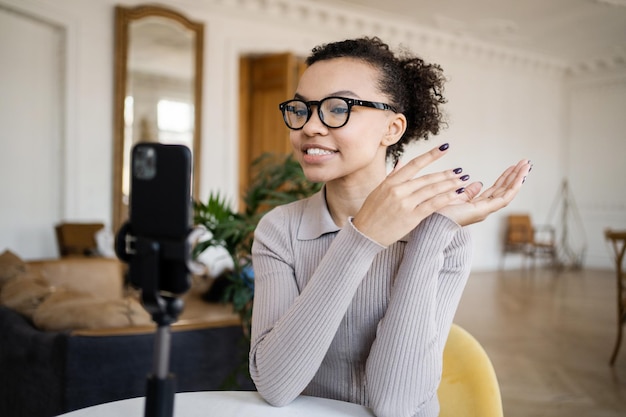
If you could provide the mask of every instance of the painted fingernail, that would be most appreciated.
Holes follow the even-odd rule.
[[[460,167],[455,169],[452,171],[456,174],[460,174],[462,171],[462,167],[461,169]]]
[[[526,180],[527,177],[525,175],[523,178],[522,184],[524,184]]]
[[[469,175],[464,175],[459,178],[463,181],[467,181],[470,177]]]
[[[444,151],[448,149],[449,148],[449,144],[447,143],[444,144],[439,147],[440,152],[441,151]]]
[[[465,190],[465,188],[463,187],[456,190],[457,195],[458,194],[460,194],[464,192]]]

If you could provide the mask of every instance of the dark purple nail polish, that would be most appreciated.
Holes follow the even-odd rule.
[[[469,175],[464,175],[459,178],[463,181],[467,181],[470,177]]]
[[[447,143],[444,144],[439,147],[440,152],[441,151],[444,151],[448,149],[449,148],[449,144]]]
[[[456,190],[457,195],[458,194],[460,194],[464,192],[465,190],[465,188],[463,187]]]
[[[452,171],[456,174],[460,174],[462,172],[462,168],[457,168]]]
[[[524,184],[526,180],[527,177],[525,175],[523,178],[522,184]]]

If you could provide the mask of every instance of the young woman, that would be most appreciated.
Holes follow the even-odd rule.
[[[323,189],[313,197],[274,209],[262,219],[256,230],[252,254],[255,273],[255,298],[253,310],[250,372],[259,392],[271,405],[282,406],[304,394],[358,403],[370,407],[378,417],[438,416],[437,390],[442,372],[442,353],[455,312],[470,271],[471,241],[465,226],[482,220],[507,204],[515,197],[531,167],[526,159],[506,170],[491,188],[478,195],[483,184],[470,182],[460,168],[419,176],[421,169],[448,153],[448,144],[437,147],[401,166],[397,163],[406,144],[438,132],[442,121],[441,112],[443,80],[441,69],[412,56],[397,56],[377,38],[363,38],[327,44],[313,49],[293,99],[280,105],[295,154],[309,180],[324,183]],[[388,159],[396,164],[391,173],[386,172]]]

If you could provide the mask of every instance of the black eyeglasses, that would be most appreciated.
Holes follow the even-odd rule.
[[[396,111],[393,107],[385,103],[368,101],[348,98],[331,96],[318,101],[306,101],[295,99],[286,101],[279,104],[279,108],[282,112],[284,121],[288,128],[295,130],[301,130],[310,118],[312,114],[311,106],[317,106],[318,115],[322,123],[329,128],[339,128],[344,126],[348,121],[353,106],[361,106],[384,110]]]

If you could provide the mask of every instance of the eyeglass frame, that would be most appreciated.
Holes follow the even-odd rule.
[[[333,129],[340,128],[346,125],[349,121],[353,105],[372,108],[382,110],[390,110],[397,113],[397,110],[392,106],[386,103],[369,101],[338,96],[330,96],[324,98],[321,100],[315,100],[307,101],[299,99],[290,99],[279,104],[279,109],[282,113],[284,122],[287,127],[292,130],[299,130],[303,129],[310,119],[313,113],[311,108],[313,105],[317,106],[317,110],[318,116],[322,124],[327,127]],[[348,109],[346,119],[340,126],[329,126],[324,120],[321,113],[321,104],[325,101],[331,99],[339,99],[345,101]],[[307,109],[307,118],[301,127],[297,128],[291,127],[287,121],[286,114],[285,115],[287,104],[294,101],[304,103]]]

